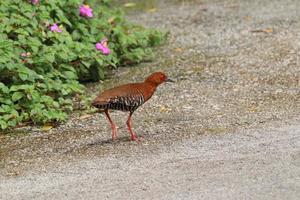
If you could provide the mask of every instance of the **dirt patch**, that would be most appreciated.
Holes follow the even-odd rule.
[[[160,87],[153,98],[137,111],[133,117],[134,128],[138,135],[143,135],[146,140],[142,143],[135,143],[129,142],[129,137],[125,125],[127,114],[115,112],[111,115],[119,126],[119,140],[114,143],[110,143],[111,131],[104,116],[97,113],[84,119],[77,116],[72,117],[67,123],[45,132],[41,131],[38,127],[27,127],[23,129],[29,134],[13,137],[6,135],[1,135],[0,147],[1,169],[1,175],[8,176],[18,176],[32,169],[54,166],[58,163],[62,165],[78,159],[99,156],[108,157],[114,155],[124,155],[140,152],[146,154],[151,154],[164,147],[185,139],[192,138],[196,140],[204,134],[223,134],[239,129],[258,127],[263,127],[265,123],[290,119],[299,114],[300,108],[300,73],[298,52],[299,46],[300,17],[297,13],[300,6],[298,1],[289,0],[263,1],[243,1],[239,0],[227,1],[214,0],[216,1],[184,1],[184,3],[169,4],[165,2],[159,5],[164,7],[155,11],[129,16],[130,20],[148,26],[171,31],[168,44],[157,49],[158,53],[155,61],[128,68],[121,68],[113,72],[116,76],[102,84],[92,84],[88,86],[88,92],[91,96],[95,96],[99,90],[123,83],[141,81],[149,74],[154,71],[165,71],[168,75],[176,80],[176,84],[166,84]],[[254,31],[252,30],[265,30],[269,31]]]

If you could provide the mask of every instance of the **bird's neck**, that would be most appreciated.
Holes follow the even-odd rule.
[[[155,92],[158,85],[152,82],[148,82],[146,81],[142,84],[144,84],[144,94],[145,100],[148,100],[154,93]]]
[[[154,92],[158,86],[159,84],[152,82],[144,82],[144,84],[149,91],[153,91]]]
[[[159,83],[146,79],[144,83],[156,89],[156,88],[159,84]]]

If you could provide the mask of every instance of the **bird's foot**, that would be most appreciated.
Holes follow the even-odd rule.
[[[113,142],[116,141],[117,137],[118,136],[114,135],[113,134],[112,139]]]
[[[134,136],[131,136],[131,141],[135,141],[140,142],[144,140],[144,137],[143,136],[137,137],[136,135],[132,135]]]

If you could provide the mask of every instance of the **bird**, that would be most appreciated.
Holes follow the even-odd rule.
[[[99,93],[99,94],[92,102],[92,106],[100,110],[104,111],[105,114],[108,120],[112,130],[112,139],[114,142],[117,137],[117,129],[115,124],[111,118],[109,114],[109,110],[118,110],[128,112],[130,113],[126,122],[127,127],[130,134],[130,138],[133,142],[139,140],[134,132],[133,133],[131,119],[132,115],[136,109],[142,105],[150,99],[156,90],[159,85],[165,82],[174,82],[173,80],[168,78],[163,72],[155,72],[146,78],[144,82],[136,83],[131,83],[123,85],[118,86],[104,91]]]

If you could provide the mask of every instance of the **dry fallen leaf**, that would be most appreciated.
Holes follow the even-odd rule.
[[[178,52],[182,52],[184,50],[181,48],[175,48],[175,51]]]
[[[110,23],[110,24],[114,22],[115,18],[116,17],[111,17],[108,19],[108,23]]]
[[[264,32],[269,33],[273,33],[273,28],[268,28],[264,30]]]
[[[132,2],[127,2],[129,3],[125,3],[124,6],[125,7],[132,7],[136,6],[136,4]]]
[[[157,11],[157,8],[152,8],[147,10],[148,12],[152,12],[152,13]]]
[[[86,114],[81,116],[80,115],[79,119],[86,119],[91,117],[93,115]]]
[[[160,108],[160,112],[169,112],[173,110],[164,106],[161,106]]]
[[[29,126],[29,122],[23,122],[25,123],[21,123],[16,126],[16,128],[21,128]]]
[[[256,33],[262,32],[265,33],[273,33],[273,28],[267,28],[265,29],[261,29],[251,30],[251,32]]]
[[[256,106],[252,106],[248,108],[248,111],[252,113],[257,112],[258,111],[258,107]]]
[[[53,128],[53,126],[48,124],[49,125],[45,125],[42,127],[42,131],[48,131]]]
[[[252,19],[252,17],[250,16],[246,16],[242,18],[247,21],[253,20]]]

